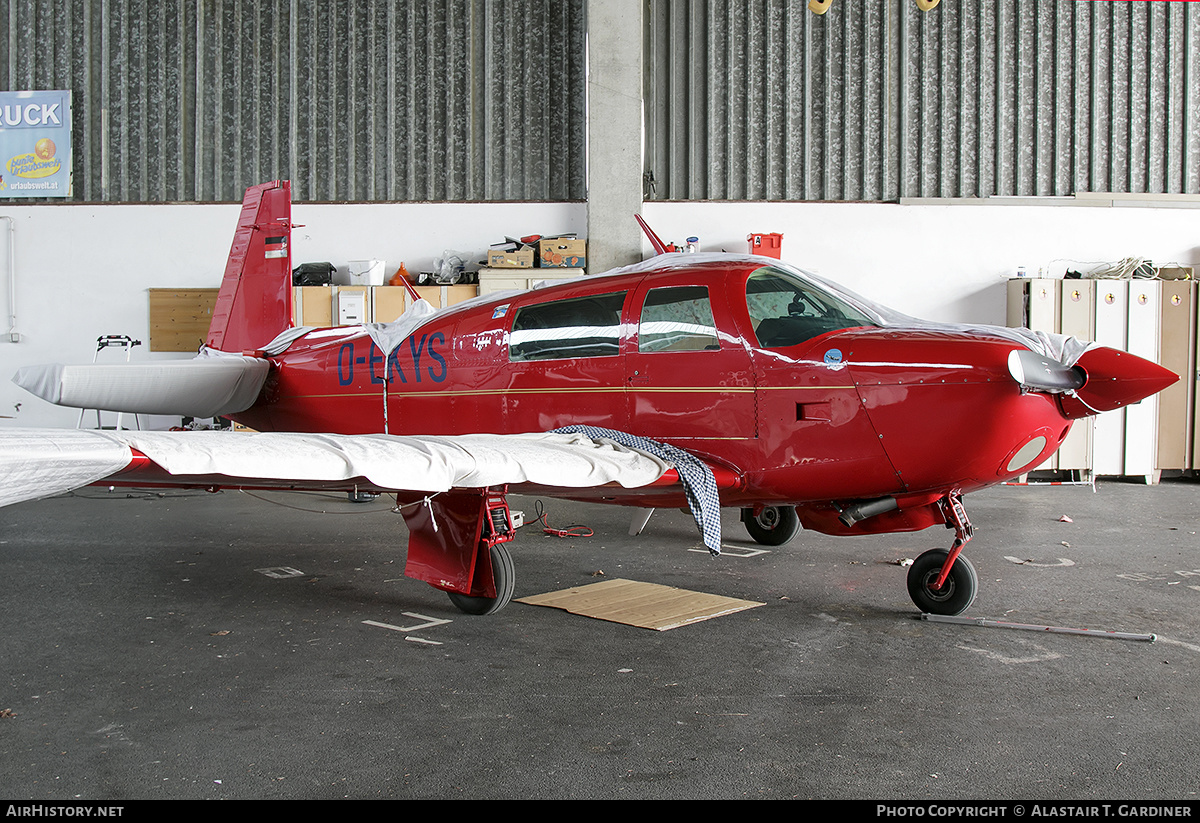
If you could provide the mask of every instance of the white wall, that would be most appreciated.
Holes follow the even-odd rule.
[[[1005,324],[1005,281],[1022,265],[1032,277],[1045,268],[1046,276],[1061,277],[1067,268],[1090,269],[1089,263],[1114,262],[1129,257],[1145,257],[1162,266],[1172,262],[1200,267],[1200,209],[1168,208],[1109,208],[1092,206],[916,205],[811,203],[762,204],[712,203],[687,204],[647,203],[642,214],[664,242],[684,242],[688,236],[698,236],[700,251],[747,251],[748,233],[782,233],[782,259],[840,283],[854,291],[907,314],[935,321]]]
[[[10,314],[7,221],[0,222],[0,425],[28,427],[75,427],[79,412],[47,404],[9,382],[19,366],[54,362],[91,363],[97,336],[123,333],[144,341],[132,356],[141,359],[187,358],[188,354],[149,353],[148,288],[213,288],[219,286],[241,205],[217,205],[77,206],[69,205],[0,207],[0,215],[13,217],[14,231],[17,327],[22,341],[11,344],[7,334]],[[295,205],[292,222],[302,225],[293,234],[293,264],[328,260],[345,273],[349,259],[383,258],[391,275],[402,261],[411,272],[431,269],[446,249],[468,253],[468,259],[485,259],[487,247],[511,235],[585,233],[586,207],[582,204],[466,204]],[[101,362],[113,362],[119,358],[115,350],[101,354]],[[147,427],[162,428],[171,420],[142,421]]]
[[[647,203],[644,217],[664,240],[682,242],[690,235],[699,236],[701,250],[745,252],[749,232],[783,233],[783,258],[901,311],[936,321],[1004,323],[1005,281],[1020,266],[1060,277],[1066,267],[1136,256],[1200,267],[1200,209],[964,205]],[[182,357],[148,352],[148,288],[216,287],[219,283],[239,209],[237,205],[0,207],[0,214],[14,217],[19,344],[0,337],[0,425],[74,427],[78,413],[39,401],[8,381],[19,365],[55,362],[91,362],[97,336],[126,333],[147,342],[134,357]],[[392,272],[402,260],[411,271],[428,270],[447,248],[483,258],[487,246],[508,236],[586,231],[585,204],[384,204],[380,205],[296,205],[292,263],[328,260],[344,270],[350,259],[383,258]],[[0,335],[7,330],[9,271],[2,272],[0,299],[5,316]],[[0,265],[7,267],[7,246],[0,245]],[[0,244],[7,244],[6,223],[0,222]]]

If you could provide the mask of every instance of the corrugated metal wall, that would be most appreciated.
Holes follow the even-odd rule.
[[[585,0],[75,0],[0,0],[0,89],[72,89],[73,95],[74,201],[239,201],[245,186],[275,178],[290,178],[297,201],[398,201],[581,200],[585,198],[584,157]]]
[[[1176,2],[1080,2],[1076,0],[943,0],[933,11],[921,12],[911,0],[835,0],[825,16],[808,13],[804,3],[785,0],[648,0],[646,50],[648,200],[894,200],[904,197],[1048,196],[1085,191],[1200,193],[1200,4]]]
[[[75,201],[236,201],[246,184],[289,177],[300,201],[579,200],[585,198],[585,0],[0,0],[0,89],[72,89]],[[648,0],[646,21],[647,161],[655,182],[648,199],[844,200],[1070,194],[1077,191],[1200,192],[1200,3],[1079,1],[1075,0],[946,0],[927,13],[908,0],[835,0],[827,15],[813,15],[800,0]]]

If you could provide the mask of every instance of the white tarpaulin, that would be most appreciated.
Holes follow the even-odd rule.
[[[553,434],[424,436],[198,432],[182,433],[104,433],[136,448],[172,474],[217,474],[237,477],[331,481],[362,477],[377,485],[389,489],[432,491],[526,482],[552,486],[587,487],[616,482],[626,486],[641,486],[658,479],[670,465],[663,460],[608,442],[596,442],[586,436]]]
[[[265,359],[214,352],[190,360],[141,363],[63,365],[55,364],[22,367],[16,373],[13,382],[48,402],[69,407],[131,413],[174,415],[206,418],[237,413],[254,405],[271,364]]]
[[[111,364],[49,364],[21,367],[13,377],[13,382],[48,402],[69,407],[128,413],[174,415],[204,418],[232,415],[250,408],[257,399],[270,368],[270,362],[265,359],[223,352],[205,347],[198,356],[190,360]],[[371,324],[362,327],[387,357],[408,335],[435,315],[437,311],[426,300],[418,300],[399,318],[391,323]],[[282,354],[293,342],[317,330],[305,327],[286,329],[263,350],[270,355]],[[341,334],[354,330],[340,329]]]
[[[132,456],[129,448],[114,440],[89,431],[58,430],[0,429],[0,502],[3,506],[27,500],[53,496],[100,480],[127,466]]]
[[[666,460],[605,440],[597,441],[580,434],[546,434],[435,436],[343,435],[288,433],[181,432],[107,432],[11,429],[0,432],[0,468],[7,480],[0,492],[0,505],[54,495],[102,479],[130,463],[133,447],[175,475],[216,475],[248,479],[324,481],[336,482],[361,477],[385,489],[432,492],[528,482],[553,487],[583,488],[615,483],[630,488],[652,483],[672,466]]]

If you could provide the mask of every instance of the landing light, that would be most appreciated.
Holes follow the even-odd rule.
[[[1018,473],[1030,466],[1038,457],[1046,447],[1048,442],[1045,436],[1038,435],[1027,442],[1012,455],[1005,468],[1006,474]]]

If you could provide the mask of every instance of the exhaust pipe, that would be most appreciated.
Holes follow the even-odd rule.
[[[847,527],[852,527],[857,523],[874,516],[897,509],[898,505],[897,500],[893,497],[888,496],[859,502],[842,511],[839,516],[839,520]]]

